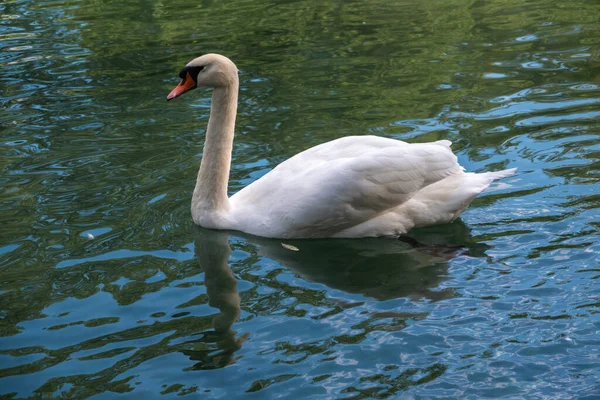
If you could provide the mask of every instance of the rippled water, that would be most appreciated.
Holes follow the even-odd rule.
[[[600,366],[600,238],[600,9],[596,0],[476,1],[461,0],[212,2],[7,0],[0,3],[0,362],[0,396],[20,398],[36,396],[113,398],[120,394],[135,398],[199,394],[205,397],[309,398],[598,398]],[[457,223],[412,232],[422,246],[388,240],[331,240],[282,242],[194,228],[188,211],[210,103],[210,91],[197,91],[168,105],[163,98],[178,81],[177,72],[190,59],[208,51],[229,55],[241,70],[241,92],[230,188],[233,193],[297,152],[324,141],[350,134],[374,134],[416,142],[450,138],[463,166],[478,172],[518,166],[520,172],[477,199]]]

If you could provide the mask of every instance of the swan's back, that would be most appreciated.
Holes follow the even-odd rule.
[[[319,145],[296,155],[279,165],[260,179],[232,196],[231,201],[233,222],[237,225],[236,229],[262,236],[279,237],[327,237],[339,235],[343,232],[389,212],[406,203],[427,186],[454,175],[465,175],[449,147],[451,142],[445,140],[431,143],[415,144],[374,136],[353,136],[339,139]],[[398,233],[408,229],[409,222],[405,221],[403,225],[397,227]],[[371,236],[380,235],[376,231]]]

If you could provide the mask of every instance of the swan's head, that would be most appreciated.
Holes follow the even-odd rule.
[[[184,93],[193,89],[199,86],[216,88],[229,86],[235,83],[238,79],[237,75],[238,71],[235,65],[231,60],[224,56],[216,54],[206,54],[191,61],[180,71],[179,76],[182,80],[178,86],[170,92],[167,97],[167,101],[180,96]]]

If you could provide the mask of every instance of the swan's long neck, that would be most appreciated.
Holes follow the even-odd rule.
[[[227,212],[229,208],[229,202],[227,192],[232,152],[237,105],[239,83],[236,78],[229,86],[215,88],[213,92],[211,108],[203,153],[192,201],[192,214],[196,222],[204,226],[218,228],[218,226],[213,226],[212,217],[215,213]]]

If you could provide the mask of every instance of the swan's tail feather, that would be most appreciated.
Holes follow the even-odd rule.
[[[494,180],[505,178],[511,176],[516,172],[517,168],[510,168],[512,169],[508,169],[500,171],[488,172],[484,174]]]
[[[438,145],[439,145],[450,148],[452,144],[453,143],[449,140],[439,140],[432,143]]]

